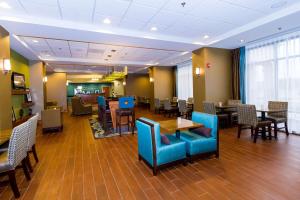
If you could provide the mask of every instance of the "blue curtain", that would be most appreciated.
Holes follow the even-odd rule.
[[[246,96],[245,79],[246,64],[246,60],[245,53],[246,55],[245,47],[241,47],[240,50],[240,65],[239,69],[240,77],[240,96],[242,103],[246,103]]]

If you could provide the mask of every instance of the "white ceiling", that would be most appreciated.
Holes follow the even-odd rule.
[[[279,32],[278,27],[285,31],[299,27],[298,18],[300,14],[300,0],[176,0],[0,0],[0,3],[4,1],[9,8],[0,8],[0,24],[19,37],[12,38],[12,47],[30,59],[40,59],[52,63],[85,64],[94,64],[124,66],[123,65],[144,67],[148,64],[169,65],[189,59],[192,51],[204,46],[227,48],[234,48],[244,45],[240,43],[240,39],[250,42]],[[102,22],[107,18],[111,20],[110,25]],[[156,27],[158,31],[150,31],[151,27]],[[114,53],[110,52],[112,49],[118,50]],[[180,3],[186,2],[184,8]],[[205,40],[204,35],[210,36]],[[107,62],[108,55],[112,55]]]

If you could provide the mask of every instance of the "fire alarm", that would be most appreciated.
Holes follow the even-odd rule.
[[[211,66],[210,62],[209,64],[208,62],[206,65],[207,68],[210,68]]]

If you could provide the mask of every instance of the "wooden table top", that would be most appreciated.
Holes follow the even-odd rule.
[[[190,120],[185,119],[181,118],[177,118],[177,119],[168,120],[164,121],[159,121],[162,132],[175,132],[177,130],[185,130],[190,128],[194,128],[203,127],[203,124],[196,123]]]
[[[0,130],[0,145],[1,145],[8,141],[9,140],[12,133],[12,129],[7,129],[3,130]]]

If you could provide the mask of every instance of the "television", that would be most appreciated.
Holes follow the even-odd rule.
[[[13,90],[14,89],[25,89],[26,87],[25,82],[25,78],[24,74],[16,73],[18,72],[13,72],[12,75],[11,79],[12,83]]]

